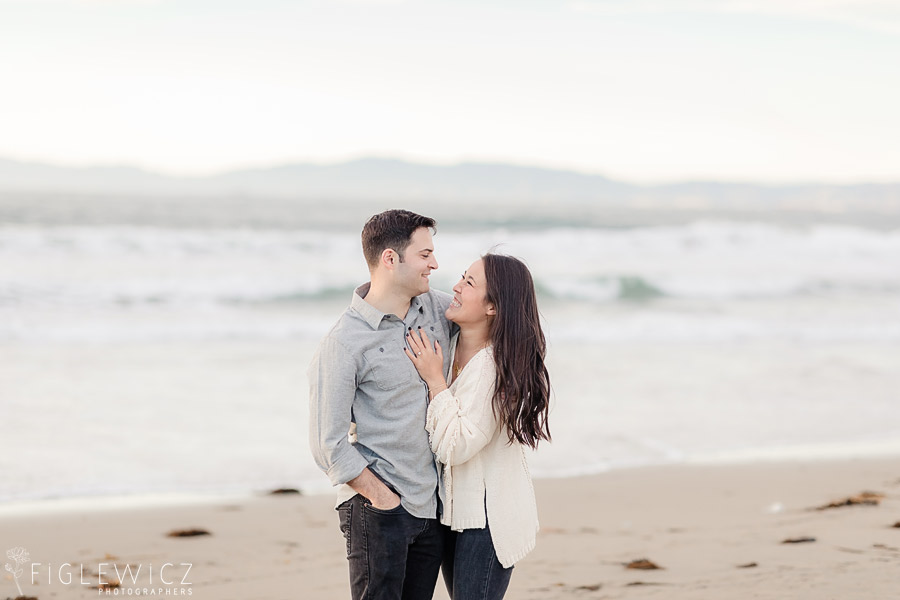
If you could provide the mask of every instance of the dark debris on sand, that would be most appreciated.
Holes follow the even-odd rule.
[[[864,505],[875,506],[879,505],[885,494],[877,492],[865,491],[859,494],[821,506],[818,507],[814,510],[823,510],[858,505]]]
[[[662,568],[646,558],[634,560],[624,565],[627,569],[646,570],[656,570]]]
[[[754,568],[758,567],[758,563],[754,562],[744,564],[740,565],[739,564],[737,568],[745,569],[748,568]]]
[[[279,488],[269,492],[269,495],[292,495],[290,494],[302,495],[302,493],[299,489],[293,488]]]
[[[576,586],[560,582],[556,582],[548,586],[535,588],[531,588],[529,591],[535,593],[548,593],[558,591],[562,591],[568,593],[573,593],[582,598],[584,592],[592,592],[600,590],[602,588],[602,584],[585,584]],[[553,597],[557,597],[559,596],[554,594]]]
[[[783,544],[793,544],[808,543],[812,543],[817,541],[815,537],[801,537],[797,538],[790,538],[786,539],[781,542]]]
[[[197,529],[195,528],[193,529],[175,530],[171,531],[166,535],[169,537],[193,537],[200,536],[211,535],[210,532],[203,529]]]
[[[899,521],[893,524],[892,528],[900,528],[900,521]]]

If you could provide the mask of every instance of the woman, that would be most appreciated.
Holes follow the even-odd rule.
[[[426,424],[432,449],[442,466],[442,523],[449,526],[442,570],[447,589],[454,600],[497,599],[504,597],[514,564],[534,547],[538,523],[534,494],[524,449],[537,447],[539,440],[551,440],[547,422],[550,388],[549,377],[544,361],[546,343],[540,324],[532,278],[524,263],[512,257],[490,254],[475,262],[454,287],[454,298],[445,315],[459,326],[459,335],[452,340],[450,382],[442,372],[443,350],[438,343],[432,344],[423,330],[408,332],[408,355],[428,387],[430,399]]]

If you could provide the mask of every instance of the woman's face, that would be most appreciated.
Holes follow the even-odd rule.
[[[454,298],[445,314],[446,318],[458,324],[475,324],[487,320],[495,314],[494,307],[486,302],[486,284],[483,260],[479,259],[472,264],[453,288]]]

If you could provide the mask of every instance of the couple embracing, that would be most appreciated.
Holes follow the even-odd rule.
[[[473,262],[453,288],[453,296],[429,288],[429,274],[438,267],[433,242],[435,220],[404,210],[390,210],[371,217],[362,230],[362,246],[372,280],[355,290],[349,307],[322,341],[309,368],[310,396],[310,443],[315,461],[338,488],[337,509],[349,566],[351,592],[354,599],[430,600],[440,571],[453,600],[503,598],[515,563],[533,549],[538,525],[537,510],[524,448],[550,438],[547,422],[550,386],[544,360],[546,343],[540,324],[532,278],[525,264],[514,258],[490,253]]]

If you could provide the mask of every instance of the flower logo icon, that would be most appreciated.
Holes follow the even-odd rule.
[[[25,548],[20,547],[16,547],[7,551],[7,557],[16,564],[12,567],[10,563],[6,563],[5,568],[8,571],[13,574],[16,585],[20,596],[24,595],[17,579],[23,574],[22,565],[30,560],[29,554]]]

